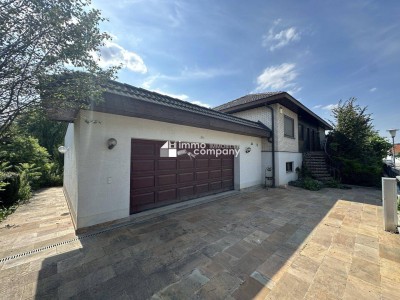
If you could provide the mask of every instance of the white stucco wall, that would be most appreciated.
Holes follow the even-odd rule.
[[[300,153],[282,152],[276,152],[275,155],[276,177],[276,185],[278,186],[282,186],[288,184],[289,181],[293,181],[298,179],[298,176],[295,170],[298,166],[300,168],[302,165],[302,154]],[[293,172],[286,172],[286,162],[294,162],[293,168]]]
[[[79,139],[78,176],[79,180],[78,191],[77,227],[80,228],[129,216],[130,188],[130,170],[131,138],[137,138],[155,140],[167,140],[238,145],[241,150],[239,158],[235,160],[235,188],[245,188],[263,183],[261,173],[261,138],[191,127],[143,119],[126,117],[89,111],[81,111],[75,123],[75,127],[79,127]],[[118,142],[117,146],[110,151],[106,146],[106,141],[113,136]],[[252,147],[251,153],[243,153],[246,147]]]
[[[67,131],[65,137],[64,145],[67,149],[67,151],[64,155],[64,173],[63,184],[64,192],[66,196],[73,220],[76,225],[77,222],[78,193],[78,183],[77,162],[76,158],[78,154],[76,152],[79,144],[78,139],[78,133],[75,127],[75,124],[72,123],[68,125]]]
[[[272,123],[271,110],[270,110],[265,107],[260,107],[252,109],[251,109],[234,113],[232,115],[239,117],[256,122],[260,121],[261,122],[267,126],[272,129]],[[272,143],[269,143],[265,137],[263,140],[262,138],[262,150],[265,151],[271,151],[272,149]]]
[[[298,135],[298,117],[296,113],[281,105],[277,104],[269,105],[274,111],[274,122],[275,150],[278,151],[295,152],[299,152]],[[265,107],[260,107],[252,109],[233,113],[233,115],[256,122],[260,121],[267,125],[268,127],[272,129],[272,122],[271,111]],[[284,116],[286,115],[294,120],[294,138],[284,137]],[[272,151],[272,144],[265,139],[263,142],[263,151]]]

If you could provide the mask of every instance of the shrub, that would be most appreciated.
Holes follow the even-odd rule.
[[[308,177],[304,179],[303,183],[303,187],[308,190],[316,191],[321,189],[323,186],[322,182],[319,181]]]
[[[38,180],[41,178],[42,173],[38,171],[41,169],[33,164],[23,163],[16,167],[20,175],[19,187],[18,192],[18,199],[21,200],[27,200],[31,197],[32,193],[32,187],[37,185]]]
[[[315,191],[319,190],[324,187],[323,183],[317,180],[310,178],[311,177],[307,177],[296,181],[293,181],[289,182],[289,185],[302,188],[309,190]]]
[[[62,186],[63,183],[62,168],[56,163],[53,162],[51,163],[46,164],[45,168],[45,172],[43,173],[42,180],[42,186],[52,187],[53,186]]]
[[[11,205],[18,200],[19,178],[19,174],[15,172],[10,172],[5,176],[7,177],[3,177],[3,181],[5,184],[0,192],[0,205],[3,206],[9,206]]]
[[[324,186],[330,188],[341,188],[341,186],[340,182],[335,180],[331,180],[331,181],[324,182]]]

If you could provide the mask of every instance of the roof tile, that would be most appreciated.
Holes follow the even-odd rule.
[[[250,94],[239,98],[228,102],[213,108],[213,109],[218,111],[229,108],[237,106],[243,104],[248,103],[265,98],[284,93],[283,91],[278,91],[274,92],[269,92],[254,94]]]
[[[108,92],[130,97],[134,97],[136,99],[159,104],[191,112],[194,112],[198,114],[205,115],[239,124],[255,128],[264,129],[266,128],[258,123],[228,114],[212,109],[204,107],[165,95],[143,89],[126,84],[113,81],[109,81],[104,87]]]

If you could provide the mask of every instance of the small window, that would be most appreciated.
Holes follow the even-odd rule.
[[[304,125],[300,124],[298,126],[298,130],[299,140],[304,141]]]
[[[286,162],[286,172],[288,173],[293,172],[293,164],[295,163],[291,162]]]
[[[287,137],[294,138],[294,119],[291,118],[285,115],[284,118],[284,136]]]

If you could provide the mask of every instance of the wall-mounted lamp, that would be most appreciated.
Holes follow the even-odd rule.
[[[279,110],[280,114],[283,114],[283,108],[281,107],[279,107]]]
[[[109,138],[107,141],[108,150],[109,148],[110,150],[114,148],[117,144],[117,140],[114,138]]]
[[[246,147],[245,149],[245,153],[247,153],[251,152],[251,148],[250,147]]]
[[[60,146],[59,145],[58,150],[61,154],[64,154],[70,149],[64,146]]]

